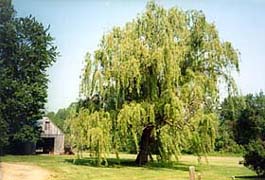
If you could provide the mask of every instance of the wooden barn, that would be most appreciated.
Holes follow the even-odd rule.
[[[47,117],[43,117],[43,119],[39,120],[38,121],[39,125],[42,129],[41,138],[42,139],[38,141],[36,147],[36,151],[37,153],[56,154],[60,154],[64,153],[64,133]]]

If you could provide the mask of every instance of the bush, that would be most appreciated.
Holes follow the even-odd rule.
[[[251,141],[246,147],[246,152],[244,156],[245,161],[244,164],[247,167],[254,170],[258,175],[265,176],[265,142],[261,140],[256,140],[258,141]]]

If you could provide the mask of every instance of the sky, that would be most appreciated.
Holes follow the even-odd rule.
[[[17,12],[17,16],[22,17],[32,15],[46,26],[50,25],[49,33],[55,38],[54,43],[58,48],[60,55],[55,63],[48,70],[49,77],[48,92],[48,100],[46,106],[46,111],[56,111],[60,108],[68,107],[70,103],[78,100],[81,70],[84,66],[84,57],[87,52],[93,53],[97,48],[100,41],[104,33],[108,33],[114,26],[122,26],[144,12],[147,1],[141,0],[79,0],[13,0],[13,5]],[[196,9],[204,12],[208,21],[214,23],[218,29],[221,40],[226,41],[230,41],[233,45],[240,53],[240,73],[234,75],[241,94],[256,93],[260,92],[261,90],[265,91],[265,19],[265,0],[222,0],[218,1],[206,0],[158,0],[157,3],[167,8],[176,6],[184,10]]]

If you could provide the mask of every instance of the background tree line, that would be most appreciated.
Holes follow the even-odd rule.
[[[233,153],[243,155],[245,159],[244,165],[254,170],[260,175],[264,174],[265,148],[265,96],[263,92],[256,94],[250,94],[243,96],[231,96],[224,99],[220,104],[218,119],[218,124],[215,142],[214,151],[222,153]],[[69,124],[68,120],[72,115],[78,112],[83,108],[88,109],[99,105],[98,97],[94,97],[93,99],[80,100],[79,102],[73,103],[67,108],[58,110],[57,113],[51,112],[46,114],[50,119],[67,134],[70,132],[67,128]],[[125,139],[126,143],[120,147],[119,151],[130,153],[137,153],[138,145],[135,144],[134,139],[135,138],[132,134],[128,134]],[[72,143],[68,135],[67,143],[74,148],[77,148],[76,140]],[[182,153],[193,153],[189,147],[184,149]],[[82,146],[83,150],[88,150],[88,146]],[[140,135],[136,138],[140,139]]]
[[[265,175],[265,96],[263,92],[256,94],[249,94],[245,96],[241,96],[229,97],[224,100],[221,106],[222,108],[220,113],[219,128],[218,135],[216,140],[215,149],[218,151],[223,151],[228,152],[239,153],[243,154],[245,160],[244,165],[254,170],[261,175]]]

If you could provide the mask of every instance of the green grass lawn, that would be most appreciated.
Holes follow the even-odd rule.
[[[186,155],[182,156],[178,162],[168,164],[154,163],[150,163],[144,167],[138,167],[134,166],[133,162],[136,156],[137,155],[121,154],[121,163],[119,166],[114,159],[110,160],[109,167],[96,167],[89,164],[89,160],[85,159],[75,164],[72,163],[75,156],[69,156],[45,155],[23,156],[5,156],[0,158],[4,162],[11,162],[37,165],[49,170],[52,172],[52,179],[57,180],[82,180],[86,179],[93,180],[122,180],[126,179],[131,180],[137,179],[144,180],[166,180],[179,179],[188,180],[188,169],[190,165],[195,166],[197,172],[201,173],[202,176],[202,180],[218,180],[216,179],[224,180],[231,179],[231,176],[241,177],[236,179],[246,180],[248,178],[242,178],[248,176],[255,176],[254,172],[237,163],[243,158],[239,157],[213,156],[208,157],[208,164],[203,160],[201,164],[198,164],[196,156]]]

